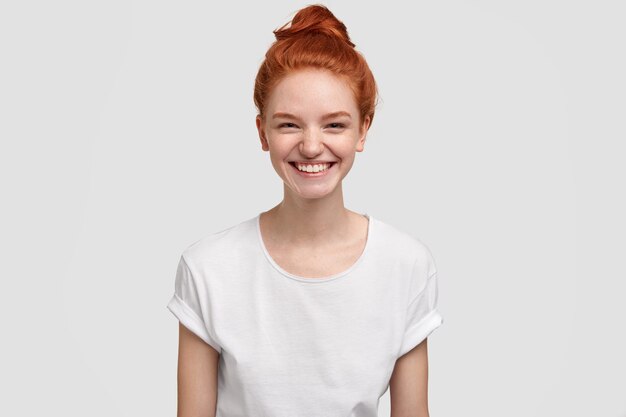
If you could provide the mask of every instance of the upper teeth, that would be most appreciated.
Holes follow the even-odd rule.
[[[295,164],[298,169],[302,171],[311,172],[317,172],[325,170],[329,168],[330,164],[330,163],[317,164],[311,165],[301,164],[297,162]]]

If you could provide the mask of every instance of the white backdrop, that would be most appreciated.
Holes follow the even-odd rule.
[[[378,82],[381,99],[366,145],[344,183],[346,207],[368,213],[413,234],[428,245],[437,261],[440,279],[440,307],[445,323],[429,337],[431,415],[498,417],[626,417],[626,268],[620,259],[626,250],[625,187],[626,8],[622,1],[528,1],[379,2],[329,1],[324,3],[346,24],[352,40],[367,59]],[[181,251],[194,241],[272,207],[282,198],[282,185],[258,139],[254,124],[253,81],[265,52],[274,39],[272,32],[308,2],[109,1],[8,1],[0,5],[0,82],[2,305],[1,416],[175,416],[178,322],[165,307],[173,291],[175,269]],[[389,416],[389,392],[381,398],[380,416]]]

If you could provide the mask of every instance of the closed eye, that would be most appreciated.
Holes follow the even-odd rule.
[[[331,128],[336,129],[341,128],[345,128],[345,124],[341,123],[330,123],[328,126]],[[287,123],[283,123],[278,126],[280,128],[289,128],[296,127],[296,125],[292,123],[288,122]]]

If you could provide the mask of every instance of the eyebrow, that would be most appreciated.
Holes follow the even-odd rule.
[[[340,116],[346,116],[351,119],[351,116],[349,112],[345,111],[338,111],[336,112],[328,113],[322,117],[323,120]],[[279,118],[297,119],[298,118],[294,115],[289,113],[283,112],[277,112],[273,114],[272,119]]]

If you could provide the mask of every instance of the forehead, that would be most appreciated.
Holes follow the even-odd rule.
[[[344,110],[356,114],[357,106],[353,93],[346,80],[326,70],[308,68],[291,73],[278,82],[271,93],[268,102],[268,108],[272,111],[285,111],[305,113],[327,113],[339,110]]]

